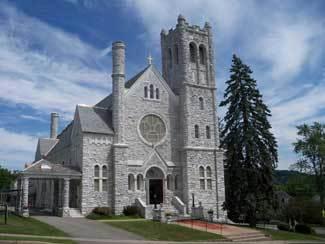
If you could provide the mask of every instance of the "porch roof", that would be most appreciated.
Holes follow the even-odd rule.
[[[26,176],[32,178],[81,178],[82,174],[80,171],[64,166],[61,164],[53,163],[47,160],[43,159],[40,160],[36,162],[35,162],[23,170],[21,173],[22,176]]]

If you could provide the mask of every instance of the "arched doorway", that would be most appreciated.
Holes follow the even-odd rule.
[[[146,192],[147,190],[147,203],[152,204],[158,204],[163,203],[164,195],[164,174],[162,170],[160,168],[156,167],[152,167],[147,171],[146,175],[147,185]]]

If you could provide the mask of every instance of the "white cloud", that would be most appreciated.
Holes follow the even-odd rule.
[[[189,2],[188,0],[181,0],[177,1],[169,0],[162,1],[156,0],[125,0],[130,11],[134,12],[134,8],[136,10],[143,23],[146,28],[147,33],[147,37],[154,41],[158,42],[160,30],[163,28],[168,29],[171,27],[175,26],[177,16],[180,14],[184,15],[190,22],[195,23],[204,24],[205,21],[211,21],[219,33],[223,33],[223,35],[218,35],[218,39],[228,38],[230,34],[232,36],[243,16],[250,13],[251,9],[254,9],[254,2],[250,1],[240,1],[232,0],[224,1],[208,0],[204,1],[198,0],[193,0]]]
[[[274,80],[282,83],[290,81],[293,77],[301,72],[305,63],[309,61],[310,56],[315,49],[319,52],[323,52],[319,45],[314,45],[314,40],[318,38],[324,38],[324,28],[320,23],[310,22],[306,23],[305,21],[291,23],[285,18],[281,18],[278,23],[273,23],[274,25],[265,27],[268,28],[265,35],[261,35],[253,49],[251,49],[252,53],[262,60],[266,61],[270,66],[270,77]]]
[[[20,117],[20,118],[28,120],[38,121],[43,122],[47,122],[47,121],[39,116],[33,116],[25,114],[21,114]]]
[[[22,168],[23,164],[29,162],[33,160],[36,148],[37,142],[37,138],[26,134],[9,131],[3,128],[0,128],[0,164],[11,169]]]
[[[34,18],[27,16],[13,8],[4,4],[0,4],[0,12],[3,17],[0,23],[0,73],[1,81],[0,98],[14,104],[21,103],[28,105],[36,109],[47,113],[53,110],[63,113],[70,118],[74,109],[76,104],[81,103],[94,104],[109,93],[110,89],[109,76],[109,58],[105,57],[101,57],[103,51],[92,46],[82,41],[76,36],[65,32],[57,28],[48,25]]]

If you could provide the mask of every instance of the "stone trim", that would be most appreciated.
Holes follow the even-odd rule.
[[[218,88],[214,87],[204,86],[196,84],[194,84],[185,82],[183,83],[185,86],[189,86],[202,89],[215,90]]]
[[[194,147],[186,146],[181,149],[184,151],[217,151],[220,149],[216,148],[200,147]]]
[[[128,146],[129,145],[120,143],[116,143],[112,145],[113,147],[120,148],[128,148]]]

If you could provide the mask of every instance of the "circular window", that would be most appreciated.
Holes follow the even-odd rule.
[[[140,131],[141,135],[147,142],[151,144],[155,144],[159,142],[163,139],[166,134],[166,127],[164,123],[161,118],[156,115],[148,115],[144,117],[143,117],[140,123]]]

